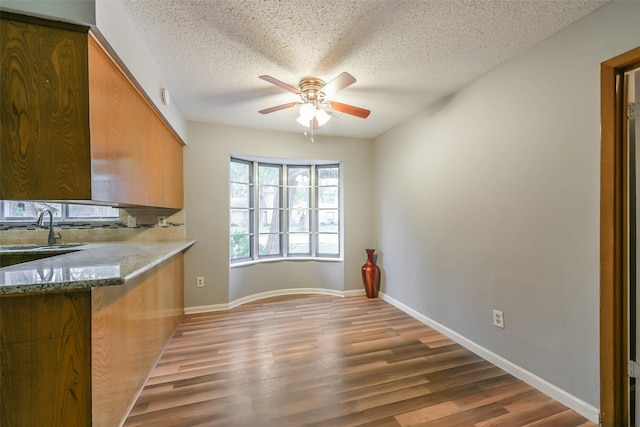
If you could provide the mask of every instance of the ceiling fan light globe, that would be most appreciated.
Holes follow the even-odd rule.
[[[325,111],[321,109],[319,109],[316,113],[316,120],[317,118],[318,126],[320,127],[326,124],[331,118],[331,116]]]
[[[307,103],[300,106],[300,117],[308,122],[313,119],[314,116],[316,111],[314,106],[311,104]]]
[[[295,120],[303,126],[306,127],[310,127],[311,120],[310,119],[306,119],[301,116],[300,116]]]

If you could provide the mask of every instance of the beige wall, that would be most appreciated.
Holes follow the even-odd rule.
[[[185,148],[185,203],[187,238],[199,241],[185,255],[185,306],[189,308],[228,303],[257,293],[305,287],[319,287],[341,291],[362,289],[360,268],[366,258],[364,249],[373,244],[372,234],[373,220],[371,213],[372,201],[372,141],[364,139],[329,137],[316,134],[314,143],[301,133],[295,134],[251,130],[211,124],[189,123],[188,130],[190,144]],[[343,168],[345,233],[343,262],[297,261],[286,261],[241,267],[229,268],[229,160],[231,155],[258,156],[285,158],[329,160],[342,162]],[[206,288],[195,288],[196,276],[205,276]]]

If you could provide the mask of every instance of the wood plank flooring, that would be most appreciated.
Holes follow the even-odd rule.
[[[382,300],[363,297],[343,298],[313,295],[271,298],[244,305],[225,312],[185,316],[150,377],[124,425],[129,426],[337,426],[472,426],[476,427],[515,426],[596,426],[579,415],[489,363]]]

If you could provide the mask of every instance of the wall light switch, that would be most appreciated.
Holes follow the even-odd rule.
[[[136,227],[137,225],[136,217],[132,216],[128,216],[127,219],[127,226],[131,228]]]

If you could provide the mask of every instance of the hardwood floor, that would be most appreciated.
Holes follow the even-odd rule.
[[[596,426],[579,415],[489,363],[382,300],[359,297],[342,298],[314,295],[272,298],[244,305],[225,312],[185,316],[149,379],[124,425],[129,426],[291,426],[312,425],[337,426],[504,426]]]

